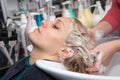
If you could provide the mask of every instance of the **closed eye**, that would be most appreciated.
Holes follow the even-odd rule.
[[[57,26],[53,24],[53,28],[58,29],[60,28],[58,27]]]

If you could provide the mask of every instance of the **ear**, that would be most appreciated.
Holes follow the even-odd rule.
[[[74,50],[73,52],[72,48],[67,48],[69,47],[62,49],[60,53],[59,52],[59,57],[64,58],[72,57],[74,54]]]

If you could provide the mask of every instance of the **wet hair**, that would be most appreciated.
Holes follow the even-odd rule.
[[[70,30],[65,42],[66,46],[67,47],[71,48],[74,52],[74,55],[72,57],[66,58],[63,60],[63,63],[67,70],[73,71],[74,72],[87,73],[85,70],[85,68],[92,66],[94,62],[94,57],[90,54],[90,50],[94,47],[94,43],[93,42],[90,38],[90,37],[87,32],[87,30],[81,23],[81,22],[76,19],[74,19],[70,26]]]

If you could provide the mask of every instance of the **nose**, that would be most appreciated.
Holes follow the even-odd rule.
[[[43,20],[42,23],[42,27],[46,28],[47,26],[48,21],[47,20]]]
[[[47,20],[43,20],[42,23],[42,27],[46,28],[50,26],[51,26],[52,22]]]

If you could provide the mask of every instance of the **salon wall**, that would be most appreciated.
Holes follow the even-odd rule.
[[[10,15],[14,12],[19,10],[18,5],[18,4],[17,0],[7,0],[7,7],[8,15]]]
[[[13,18],[13,19],[17,17],[15,16],[14,16],[16,12],[18,12],[19,11],[18,0],[5,0],[4,2],[4,6],[2,7],[6,7],[6,15],[9,17]],[[23,5],[26,10],[26,1],[28,0],[23,0]],[[6,5],[8,6],[5,6]]]

